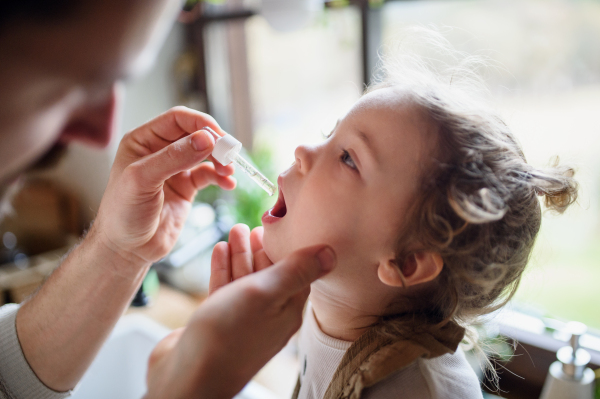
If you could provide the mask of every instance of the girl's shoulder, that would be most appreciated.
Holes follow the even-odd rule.
[[[441,399],[450,398],[481,399],[482,395],[479,381],[474,371],[468,363],[462,350],[459,348],[454,354],[447,354],[431,359],[422,358],[402,369],[396,372],[377,384],[363,391],[362,399],[412,398],[421,399]]]

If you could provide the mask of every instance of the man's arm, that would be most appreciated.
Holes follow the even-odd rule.
[[[201,162],[209,156],[214,145],[214,138],[200,128],[209,126],[219,133],[219,127],[210,116],[178,106],[126,135],[120,145],[97,217],[87,237],[70,253],[62,264],[50,277],[35,296],[24,304],[18,312],[16,322],[18,337],[26,359],[38,378],[47,386],[57,391],[66,391],[74,387],[90,364],[139,286],[150,265],[166,255],[175,243],[187,216],[196,192],[209,184],[217,184],[226,189],[232,189],[236,183],[231,176],[234,167]]]
[[[87,369],[119,318],[124,312],[143,279],[149,267],[148,263],[129,261],[103,246],[92,229],[84,241],[69,254],[59,268],[55,271],[32,299],[23,304],[17,315],[17,332],[22,349],[30,366],[45,385],[57,391],[67,391],[74,387]]]

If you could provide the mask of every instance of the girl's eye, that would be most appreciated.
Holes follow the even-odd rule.
[[[357,170],[357,167],[354,161],[347,150],[343,150],[341,155],[340,157],[340,161],[345,164],[349,167],[354,170]]]

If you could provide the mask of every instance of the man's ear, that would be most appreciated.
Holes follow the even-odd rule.
[[[391,259],[386,259],[379,264],[378,271],[378,277],[384,284],[395,287],[406,287],[430,281],[434,279],[439,275],[443,268],[443,261],[440,255],[435,252],[418,252],[409,256],[401,268]]]

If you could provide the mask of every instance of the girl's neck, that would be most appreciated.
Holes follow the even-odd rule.
[[[351,342],[357,339],[372,325],[377,321],[381,313],[382,309],[377,309],[364,301],[358,301],[354,298],[360,298],[360,296],[341,298],[331,294],[326,288],[318,282],[312,284],[310,299],[316,319],[322,332],[331,337],[342,340]]]

